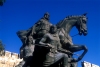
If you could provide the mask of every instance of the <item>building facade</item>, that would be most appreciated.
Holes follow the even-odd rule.
[[[100,67],[100,66],[89,62],[85,61],[82,62],[82,67]]]
[[[4,56],[0,56],[0,67],[14,67],[18,64],[20,64],[18,63],[24,59],[20,59],[19,57],[19,54],[8,51],[5,51],[5,55]]]

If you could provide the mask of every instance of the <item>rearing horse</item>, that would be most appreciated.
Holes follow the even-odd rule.
[[[75,25],[79,32],[79,35],[83,35],[81,34],[86,35],[87,33],[87,25],[86,27],[87,18],[84,13],[83,15],[79,16],[71,16],[67,17],[63,20],[56,24],[59,29],[59,35],[61,35],[65,37],[65,41],[68,42],[70,42],[71,45],[68,47],[67,45],[69,44],[65,44],[66,48],[64,48],[72,52],[76,52],[81,50],[85,50],[84,51],[81,56],[79,56],[77,60],[74,60],[77,62],[81,60],[87,52],[87,48],[83,45],[77,45],[73,44],[75,45],[72,44],[72,40],[70,36],[69,35],[70,30],[71,30]],[[27,30],[19,31],[17,33],[18,37],[23,41],[21,42],[25,41],[22,39],[26,38],[24,36],[28,35],[26,34],[29,33],[30,30],[31,32],[31,28]]]
[[[69,41],[70,42],[70,46],[67,46],[68,44],[65,45],[64,48],[70,50],[68,51],[75,52],[83,50],[85,51],[79,56],[77,60],[74,60],[77,62],[81,60],[87,52],[88,51],[85,45],[78,45],[74,44],[73,46],[72,41],[72,40],[70,36],[69,35],[70,30],[71,30],[75,25],[79,32],[79,35],[82,35],[82,33],[85,37],[87,34],[87,27],[86,22],[87,24],[87,19],[86,14],[84,14],[80,16],[71,16],[67,17],[63,20],[62,20],[58,23],[56,25],[59,29],[60,27],[59,33],[60,31],[59,35],[63,35],[65,38],[65,42],[67,39],[67,43]],[[63,45],[63,44],[62,43],[62,45]],[[65,48],[65,47],[66,47],[67,48]]]

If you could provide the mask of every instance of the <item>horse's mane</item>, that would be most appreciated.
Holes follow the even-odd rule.
[[[58,28],[63,24],[63,21],[67,20],[71,19],[69,20],[79,18],[83,16],[81,15],[70,15],[64,18],[64,19],[59,21],[56,25]]]

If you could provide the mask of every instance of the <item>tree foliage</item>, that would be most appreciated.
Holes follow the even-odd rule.
[[[0,41],[0,55],[3,55],[4,53],[5,47],[1,40]]]
[[[5,1],[6,0],[0,0],[0,6],[4,6],[3,5]]]

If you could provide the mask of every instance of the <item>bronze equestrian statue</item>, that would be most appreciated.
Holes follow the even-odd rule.
[[[82,14],[84,15],[76,16],[69,16],[65,18],[58,23],[56,24],[57,28],[58,35],[60,40],[59,42],[60,42],[62,47],[60,48],[62,48],[67,51],[68,51],[67,54],[65,53],[64,55],[68,55],[68,59],[71,59],[68,61],[68,65],[66,66],[71,67],[72,64],[74,66],[72,67],[76,67],[77,62],[81,60],[87,52],[87,49],[85,45],[79,45],[73,44],[72,40],[69,34],[70,31],[75,25],[79,32],[79,35],[82,35],[82,33],[85,37],[87,34],[87,25],[86,27],[87,19],[86,14]],[[45,54],[45,50],[44,46],[45,46],[44,44],[42,48],[41,47],[39,48],[37,48],[37,46],[41,46],[43,45],[39,45],[41,44],[41,41],[42,37],[48,33],[50,34],[51,32],[50,33],[50,28],[52,25],[49,21],[49,14],[47,13],[45,13],[43,18],[42,18],[33,26],[27,30],[19,31],[17,33],[18,37],[22,40],[24,46],[23,48],[22,46],[21,49],[22,51],[24,47],[25,49],[26,44],[25,46],[24,43],[26,42],[27,38],[27,34],[31,35],[34,39],[35,43],[34,46],[35,44],[35,48],[34,48],[36,52],[33,52],[33,56],[35,56],[34,53],[38,53],[39,51],[38,49],[40,49],[40,53],[41,54],[35,54],[37,55],[41,55],[43,53]],[[82,55],[79,56],[78,59],[74,59],[73,56],[74,52],[81,51],[79,50],[84,50],[84,53],[83,51]],[[46,55],[41,56],[43,57],[47,56]],[[64,65],[63,62],[61,65],[65,66]],[[37,59],[35,58],[36,61],[38,61]],[[61,60],[62,62],[64,61],[62,60]],[[52,33],[51,36],[52,38]],[[49,66],[48,63],[47,65]],[[53,45],[52,43],[51,45]],[[21,58],[23,58],[22,56]],[[46,61],[45,59],[44,61]],[[31,65],[30,67],[32,67]],[[50,48],[50,45],[49,46]],[[45,67],[45,64],[44,65]]]

